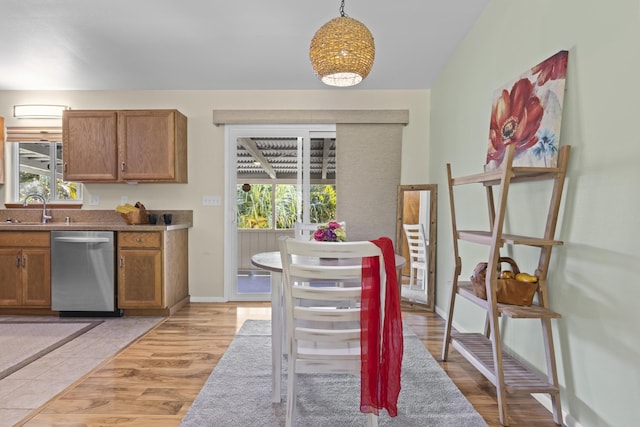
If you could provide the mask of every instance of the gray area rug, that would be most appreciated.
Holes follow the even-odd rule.
[[[285,396],[280,404],[271,403],[271,350],[270,321],[247,320],[210,376],[182,422],[181,427],[213,427],[284,426],[285,409]],[[382,410],[378,421],[381,426],[431,426],[464,427],[487,426],[485,422],[412,332],[405,326],[403,367],[397,417],[391,418]],[[296,425],[306,427],[351,426],[366,425],[366,415],[359,412],[360,382],[358,376],[340,375],[298,375],[299,398]],[[283,383],[286,390],[286,376],[283,376]]]
[[[0,374],[0,380],[8,376],[86,332],[99,325],[103,321],[0,321]]]

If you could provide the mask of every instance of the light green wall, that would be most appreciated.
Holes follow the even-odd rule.
[[[447,311],[453,265],[449,206],[447,202],[445,164],[450,162],[456,176],[481,172],[488,141],[488,127],[493,90],[521,74],[535,64],[560,50],[570,50],[561,137],[561,144],[573,145],[557,236],[566,243],[554,251],[549,280],[551,307],[564,316],[553,323],[564,410],[582,426],[630,426],[638,424],[637,405],[640,400],[640,286],[638,280],[640,225],[638,187],[640,180],[640,134],[633,129],[640,117],[640,47],[640,2],[636,0],[597,1],[593,0],[492,0],[477,23],[445,68],[431,92],[430,179],[442,187],[439,212],[437,309]],[[539,322],[517,320],[505,323],[507,344],[524,360],[544,371]],[[508,207],[508,223],[532,231],[538,219],[537,208],[549,202],[542,196],[546,187],[541,183],[517,191],[525,193]],[[484,194],[481,189],[475,197],[465,191],[464,200],[455,200],[466,228],[484,224]],[[463,301],[458,304],[455,321],[458,327],[468,330],[480,330],[484,320],[478,309]],[[476,263],[487,258],[486,249],[462,245],[463,277],[468,277]],[[513,253],[521,265],[536,266],[534,251],[519,250]]]
[[[100,196],[100,206],[86,208],[114,209],[124,194],[133,202],[140,200],[149,209],[182,209],[193,210],[194,226],[190,233],[189,255],[190,293],[194,300],[222,301],[224,296],[223,270],[224,230],[224,207],[202,207],[202,195],[225,195],[225,126],[213,126],[212,113],[213,109],[409,109],[411,122],[403,129],[402,163],[414,166],[402,172],[402,184],[426,183],[428,175],[426,156],[428,144],[429,91],[320,90],[316,91],[60,91],[53,92],[33,91],[0,91],[0,116],[5,117],[5,126],[59,126],[62,122],[49,120],[20,120],[12,118],[12,106],[16,104],[33,104],[44,103],[68,105],[73,109],[128,109],[177,108],[188,117],[188,152],[189,184],[86,184],[85,200],[92,194]],[[0,185],[0,202],[5,200],[5,185]]]

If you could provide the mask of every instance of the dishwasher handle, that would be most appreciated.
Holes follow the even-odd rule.
[[[54,240],[58,242],[73,243],[110,243],[111,239],[104,237],[54,237]]]

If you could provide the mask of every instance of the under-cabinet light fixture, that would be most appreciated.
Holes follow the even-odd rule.
[[[14,105],[13,110],[13,117],[21,119],[27,118],[30,119],[60,119],[64,110],[68,110],[69,106],[59,105]]]

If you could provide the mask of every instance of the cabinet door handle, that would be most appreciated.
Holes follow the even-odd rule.
[[[135,240],[138,244],[139,243],[141,242],[141,238],[140,237],[136,237]]]
[[[119,267],[122,268],[123,268],[124,264],[124,260],[122,256],[121,256],[119,260]]]
[[[26,256],[23,256],[22,259],[22,267],[25,268],[26,264]]]
[[[66,172],[67,172],[67,163],[65,162],[63,167],[63,171]]]
[[[121,171],[124,172],[125,172],[125,162],[123,162],[125,161],[121,162]]]
[[[16,257],[16,267],[19,268],[20,266],[20,257],[18,254]]]

